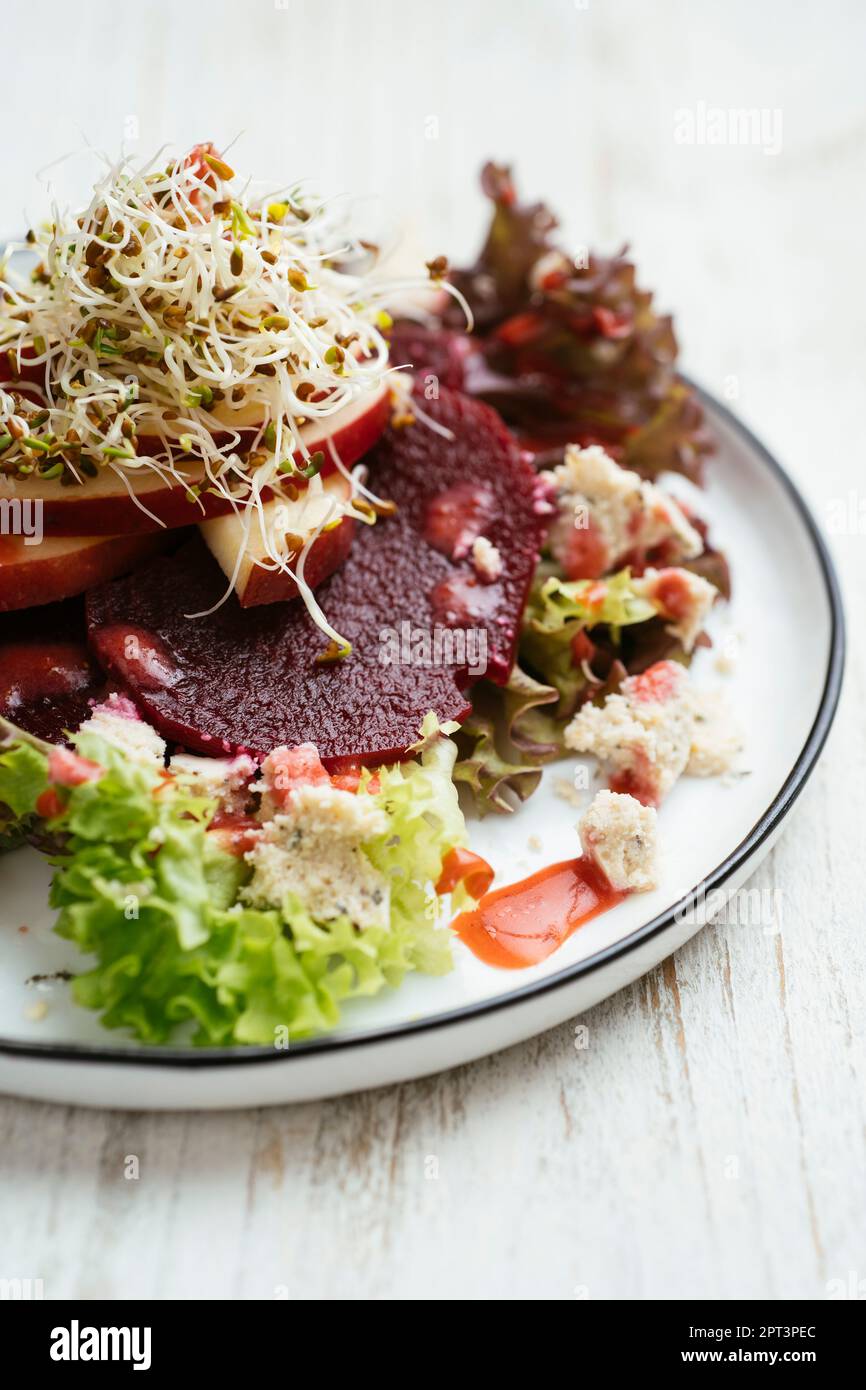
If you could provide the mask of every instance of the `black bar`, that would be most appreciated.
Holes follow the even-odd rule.
[[[225,1303],[100,1301],[88,1302],[8,1300],[0,1301],[0,1326],[6,1350],[14,1348],[15,1364],[25,1364],[29,1375],[58,1377],[130,1374],[159,1375],[189,1366],[198,1376],[215,1372],[221,1382],[235,1374],[243,1386],[270,1366],[287,1377],[293,1374],[291,1346],[297,1345],[297,1333],[306,1328],[305,1342],[317,1344],[316,1324],[308,1328],[283,1300]],[[575,1374],[601,1360],[614,1375],[633,1368],[651,1374],[677,1368],[700,1371],[709,1366],[737,1367],[758,1372],[797,1367],[820,1369],[823,1374],[851,1366],[862,1341],[863,1318],[858,1293],[825,1302],[600,1302],[573,1300],[558,1327],[546,1312],[544,1326],[566,1344]],[[393,1336],[383,1328],[379,1355],[394,1349]],[[495,1358],[498,1348],[491,1334],[493,1319],[482,1340]],[[435,1336],[436,1350],[445,1352],[441,1331]],[[545,1351],[560,1361],[565,1347]]]

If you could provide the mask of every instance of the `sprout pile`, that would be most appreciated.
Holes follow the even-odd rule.
[[[381,388],[389,372],[385,298],[398,287],[372,278],[376,248],[349,233],[335,210],[296,187],[268,194],[242,182],[211,144],[204,144],[164,164],[164,153],[139,166],[125,158],[103,170],[87,209],[74,216],[54,205],[50,222],[28,234],[26,246],[40,258],[29,276],[16,273],[10,257],[25,247],[10,245],[0,266],[0,341],[6,385],[0,392],[0,472],[15,480],[76,485],[112,469],[146,513],[129,482],[144,469],[185,490],[192,505],[190,521],[203,514],[202,493],[216,492],[244,515],[245,544],[257,519],[271,564],[282,569],[293,556],[265,524],[261,499],[275,493],[294,500],[325,462],[322,450],[310,452],[303,428],[337,415],[344,407]],[[361,486],[355,469],[348,501],[337,503],[324,525],[334,526],[347,514],[373,521],[369,505],[353,506]],[[318,622],[317,609],[305,584],[300,556],[298,584]],[[428,269],[437,283],[448,268],[437,260]]]

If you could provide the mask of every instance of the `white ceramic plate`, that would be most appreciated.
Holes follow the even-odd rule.
[[[51,933],[46,865],[30,850],[0,860],[0,1090],[43,1099],[136,1109],[245,1107],[321,1097],[425,1075],[511,1045],[576,1015],[650,969],[701,928],[703,895],[737,890],[768,851],[816,762],[833,719],[842,677],[844,638],[841,602],[831,562],[805,504],[778,463],[721,405],[704,398],[720,444],[700,506],[732,563],[735,592],[732,605],[712,618],[715,649],[698,652],[692,669],[697,684],[725,688],[746,733],[748,774],[729,783],[682,779],[659,813],[664,872],[655,892],[632,897],[579,930],[547,962],[523,971],[501,971],[485,966],[455,942],[456,968],[449,977],[412,977],[387,996],[348,1005],[338,1033],[281,1051],[259,1048],[220,1050],[146,1049],[105,1032],[94,1017],[70,1004],[65,983],[34,985],[30,977],[80,966],[73,949]],[[516,815],[471,823],[472,845],[496,867],[498,886],[577,853],[576,808],[560,795],[561,781],[572,779],[577,759],[550,767],[537,794]],[[719,649],[736,651],[732,675],[717,672]],[[689,492],[683,480],[671,479],[672,488]],[[537,836],[543,851],[529,847]]]

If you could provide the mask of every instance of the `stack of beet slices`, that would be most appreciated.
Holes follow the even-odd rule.
[[[227,579],[199,532],[171,531],[162,551],[123,576],[90,588],[84,598],[0,615],[0,712],[31,732],[56,739],[86,716],[90,701],[106,690],[123,690],[135,700],[140,712],[171,744],[217,756],[245,749],[261,756],[277,745],[315,742],[328,769],[400,758],[417,739],[421,718],[431,709],[443,720],[466,717],[470,684],[482,676],[504,684],[514,660],[521,615],[545,530],[547,509],[537,478],[499,417],[487,406],[442,386],[437,400],[426,401],[419,385],[419,414],[413,422],[390,426],[364,458],[370,489],[397,509],[368,526],[358,526],[339,568],[320,584],[315,595],[329,624],[352,645],[350,655],[334,660],[326,637],[298,598],[244,608],[235,592],[225,598]]]

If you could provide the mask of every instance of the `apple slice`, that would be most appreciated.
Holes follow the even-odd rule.
[[[134,534],[194,524],[202,518],[231,513],[231,503],[224,498],[202,491],[199,504],[189,501],[188,488],[204,483],[204,470],[193,465],[182,469],[183,482],[179,483],[147,469],[107,469],[81,485],[63,486],[58,480],[38,481],[0,477],[0,500],[18,498],[23,502],[42,503],[42,529],[46,536],[85,536]],[[374,392],[354,402],[332,416],[311,421],[302,431],[308,452],[325,451],[324,474],[335,468],[327,446],[330,439],[345,466],[353,465],[376,443],[386,427],[390,411],[389,394],[384,384]],[[156,450],[156,442],[141,438],[139,452],[144,458],[149,443]],[[301,464],[303,456],[299,450],[294,459]]]
[[[288,600],[298,596],[298,587],[292,573],[269,567],[265,534],[278,543],[289,534],[305,545],[332,512],[349,497],[350,486],[341,474],[331,474],[324,478],[316,478],[296,501],[273,498],[263,503],[261,514],[250,517],[249,535],[245,533],[246,515],[232,513],[201,524],[199,529],[209,549],[226,576],[230,578],[235,574],[239,551],[243,551],[236,578],[236,594],[241,607],[246,608]],[[319,532],[307,554],[304,567],[304,580],[313,589],[330,576],[346,559],[353,540],[356,522],[345,516],[335,527]],[[293,572],[300,550],[299,545],[290,563]]]
[[[38,606],[82,593],[89,588],[125,573],[156,553],[164,543],[162,534],[157,533],[135,536],[45,537],[40,543],[28,545],[22,536],[0,536],[0,613]]]

